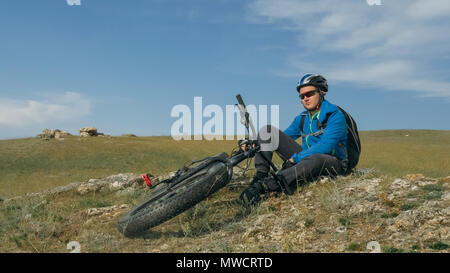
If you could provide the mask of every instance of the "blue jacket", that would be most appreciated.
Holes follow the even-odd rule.
[[[315,136],[311,136],[302,137],[302,152],[293,155],[292,158],[296,164],[303,159],[314,154],[327,154],[335,156],[341,160],[346,159],[346,150],[344,153],[343,149],[347,149],[347,130],[345,116],[337,107],[324,99],[322,103],[320,111],[315,114],[312,118],[307,110],[298,115],[291,124],[291,125],[283,132],[296,141],[302,134],[300,129],[301,119],[303,114],[306,114],[303,131],[303,134],[311,134],[320,131],[317,127],[317,121],[318,119],[322,124],[328,114],[329,115],[326,127],[322,134]]]

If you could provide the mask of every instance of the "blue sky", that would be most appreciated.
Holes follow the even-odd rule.
[[[60,129],[76,134],[81,127],[94,126],[106,134],[117,135],[132,133],[140,136],[169,135],[171,126],[177,119],[170,116],[171,110],[177,103],[193,107],[194,96],[202,96],[204,105],[216,104],[222,107],[235,103],[235,94],[240,93],[248,104],[280,105],[280,126],[283,130],[303,110],[295,90],[298,78],[307,73],[320,73],[328,79],[330,88],[326,98],[351,113],[362,130],[399,129],[431,129],[450,130],[450,102],[450,0],[381,0],[382,5],[369,6],[365,0],[213,0],[81,0],[81,6],[70,6],[63,0],[3,1],[0,13],[0,139],[35,136],[45,128]]]

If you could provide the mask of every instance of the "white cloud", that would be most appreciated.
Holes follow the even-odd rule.
[[[450,1],[446,0],[420,0],[415,2],[408,7],[407,13],[411,16],[420,19],[432,19],[443,16],[448,16],[450,13]]]
[[[88,114],[90,110],[90,101],[82,94],[74,92],[66,92],[61,95],[55,95],[49,96],[41,101],[31,100],[15,100],[4,98],[0,98],[0,125],[6,125],[16,127],[23,127],[31,125],[41,125],[50,122],[61,122],[71,120],[82,117]]]
[[[356,69],[349,67],[342,67],[330,70],[326,72],[330,79],[337,81],[345,81],[354,83],[370,85],[383,88],[387,90],[415,91],[419,92],[421,97],[447,97],[450,95],[447,90],[450,90],[450,83],[435,81],[426,77],[420,77],[414,70],[412,62],[399,60],[393,60],[395,61],[390,61],[367,65],[360,66]]]
[[[450,36],[446,35],[450,27],[450,0],[382,0],[382,6],[369,6],[365,0],[336,1],[332,0],[254,0],[248,7],[254,18],[252,22],[271,24],[282,29],[290,29],[298,42],[298,46],[287,56],[288,62],[299,73],[314,72],[323,73],[336,80],[362,84],[375,85],[387,90],[400,90],[425,92],[427,96],[450,97],[450,83],[436,75],[445,75],[448,70],[448,57],[450,53]],[[278,72],[279,76],[291,73]],[[314,71],[306,68],[319,68]]]

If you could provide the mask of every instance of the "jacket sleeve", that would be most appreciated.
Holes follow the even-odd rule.
[[[344,116],[341,111],[337,110],[337,111],[331,114],[328,119],[326,128],[321,136],[319,141],[308,149],[301,152],[293,155],[292,158],[296,164],[303,159],[314,154],[331,154],[333,150],[337,145],[339,141],[345,137],[346,131],[346,121]]]
[[[298,116],[297,116],[288,128],[284,130],[284,133],[293,139],[296,140],[301,136],[300,124],[301,120],[301,115],[300,115]]]

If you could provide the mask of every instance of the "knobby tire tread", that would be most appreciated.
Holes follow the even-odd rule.
[[[166,194],[154,201],[151,197],[143,203],[135,207],[119,219],[118,224],[119,231],[128,237],[132,237],[164,222],[180,214],[195,205],[227,184],[231,178],[232,173],[229,166],[219,161],[206,170],[187,179],[179,184]]]

